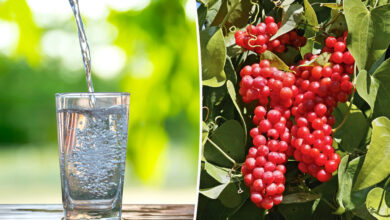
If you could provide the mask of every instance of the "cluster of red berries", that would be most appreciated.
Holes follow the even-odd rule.
[[[245,102],[250,102],[254,100],[258,100],[260,105],[255,108],[253,122],[258,126],[250,130],[250,134],[253,139],[253,145],[250,149],[242,169],[245,184],[250,187],[251,199],[256,205],[265,209],[270,209],[275,205],[280,204],[283,198],[286,168],[284,165],[287,161],[288,157],[293,154],[293,149],[290,144],[291,137],[290,130],[293,124],[290,119],[291,113],[289,109],[293,102],[293,97],[298,93],[298,89],[295,85],[295,76],[291,73],[281,71],[274,67],[271,68],[269,60],[263,60],[258,64],[254,64],[251,66],[246,66],[241,72],[240,92]]]
[[[250,148],[245,162],[242,168],[245,184],[250,188],[251,200],[258,206],[268,210],[282,201],[285,181],[284,175],[286,171],[285,165],[289,156],[293,156],[299,162],[298,167],[301,172],[310,174],[321,182],[325,182],[331,179],[332,173],[336,171],[340,162],[340,157],[334,150],[332,146],[333,142],[331,135],[335,119],[332,113],[338,102],[346,102],[354,89],[350,77],[354,70],[354,60],[350,53],[345,47],[345,35],[341,38],[327,37],[324,52],[332,52],[330,62],[322,66],[317,64],[313,65],[303,65],[316,59],[319,56],[310,54],[305,55],[305,59],[299,62],[299,66],[290,66],[291,72],[285,72],[271,66],[269,60],[263,60],[259,63],[244,67],[240,73],[241,79],[239,92],[245,103],[256,101],[258,105],[255,109],[253,121],[256,126],[250,132],[254,146]],[[342,58],[340,62],[339,56],[341,52]]]
[[[243,31],[239,30],[235,33],[236,44],[248,50],[256,51],[254,52],[259,53],[264,53],[266,50],[273,51],[280,53],[284,52],[286,49],[286,45],[291,45],[296,48],[304,46],[306,43],[306,38],[298,35],[296,31],[291,31],[288,33],[282,35],[275,39],[270,41],[270,38],[275,35],[280,27],[280,22],[277,24],[272,16],[265,17],[265,22],[262,22],[257,25],[258,26],[252,25],[247,26],[247,31]]]

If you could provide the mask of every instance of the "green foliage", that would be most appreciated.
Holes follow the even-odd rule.
[[[385,117],[380,117],[375,119],[372,123],[373,128],[372,133],[371,142],[368,148],[367,154],[361,170],[354,186],[355,190],[360,190],[376,184],[380,182],[386,178],[390,175],[390,162],[388,159],[390,152],[390,120]]]
[[[227,52],[221,57],[208,57],[206,62],[202,63],[203,79],[218,78],[222,70],[226,73],[226,78],[220,81],[222,86],[211,88],[207,83],[203,83],[203,108],[208,110],[207,117],[203,118],[203,128],[202,163],[200,185],[201,193],[197,213],[197,219],[346,219],[388,219],[388,209],[390,202],[389,184],[390,180],[388,146],[390,134],[388,96],[390,62],[384,54],[390,43],[389,4],[385,1],[365,1],[355,0],[333,1],[290,1],[274,2],[267,0],[259,2],[261,16],[256,16],[257,5],[253,5],[251,13],[241,14],[243,20],[256,24],[267,15],[272,15],[282,25],[273,39],[296,28],[309,39],[306,46],[297,50],[289,47],[286,53],[276,54],[269,52],[259,55],[241,49],[234,45],[234,29],[228,29],[222,21],[228,21],[230,14],[234,13],[234,7],[222,7],[227,3],[236,1],[213,0],[201,3],[197,12],[213,16],[212,22],[201,22],[202,31],[222,29],[223,38],[219,36],[214,45],[224,44]],[[323,183],[300,173],[293,159],[287,162],[286,187],[282,204],[267,211],[256,207],[246,195],[250,191],[244,184],[239,168],[244,159],[240,152],[246,153],[252,145],[252,138],[246,138],[252,126],[251,116],[254,106],[242,103],[238,94],[239,73],[243,66],[250,65],[263,59],[271,60],[271,65],[286,71],[307,52],[318,53],[324,44],[325,36],[340,36],[348,29],[348,48],[356,59],[357,69],[352,77],[357,89],[351,100],[345,104],[339,104],[333,113],[336,119],[334,138],[334,143],[337,153],[341,155],[342,159],[337,172],[330,181]],[[323,65],[329,62],[330,53],[325,53],[303,66],[318,64]],[[217,71],[207,72],[203,70],[216,67],[209,63],[220,63],[225,59],[224,68],[219,67]],[[214,145],[208,141],[217,142],[216,136],[224,140]],[[235,28],[244,29],[245,25],[236,23]],[[212,190],[212,195],[203,191]],[[231,136],[238,138],[235,143]],[[202,39],[201,44],[209,40]]]
[[[390,40],[390,5],[384,5],[370,10],[359,0],[344,0],[344,11],[348,27],[349,35],[350,37],[348,47],[354,57],[355,57],[357,65],[360,70],[364,69],[369,70],[372,65],[379,59],[389,46]]]
[[[226,49],[222,31],[220,28],[213,27],[215,28],[206,29],[200,32],[200,41],[202,42],[201,53],[202,70],[203,74],[202,83],[207,86],[214,87],[218,87],[224,84],[226,79],[226,75],[224,71],[224,67],[226,59]]]
[[[127,55],[123,70],[114,78],[106,79],[94,74],[94,68],[92,64],[92,76],[96,92],[113,91],[125,91],[131,93],[130,115],[128,139],[128,160],[126,169],[131,176],[131,184],[147,184],[157,186],[195,186],[198,155],[199,127],[199,74],[196,23],[186,16],[184,2],[179,0],[154,0],[141,10],[116,11],[108,8],[106,15],[92,19],[85,18],[85,26],[92,53],[99,47],[100,37],[93,36],[89,31],[95,29],[106,31],[115,37],[106,44],[118,46]],[[56,142],[55,93],[64,92],[86,92],[85,76],[80,53],[62,55],[80,57],[79,62],[65,67],[63,60],[44,53],[41,43],[52,30],[74,36],[74,46],[78,49],[77,34],[70,7],[62,9],[70,14],[62,21],[54,20],[42,27],[36,21],[37,16],[41,20],[44,15],[31,9],[25,0],[6,0],[0,2],[0,19],[17,25],[19,32],[16,49],[7,55],[0,55],[0,90],[3,94],[0,98],[0,147],[14,146],[15,153],[23,151],[22,144],[32,144],[39,146],[43,144]],[[184,165],[174,172],[169,169],[184,161]],[[103,29],[96,28],[100,21]],[[66,43],[59,40],[58,44]],[[84,15],[82,6],[80,12]],[[111,28],[106,30],[105,25]],[[97,38],[98,42],[92,41]]]

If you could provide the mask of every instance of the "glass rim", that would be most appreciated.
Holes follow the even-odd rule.
[[[58,97],[84,97],[92,95],[92,94],[97,97],[112,96],[130,96],[130,93],[126,92],[92,92],[94,93],[86,92],[71,92],[69,93],[56,93],[55,96]]]

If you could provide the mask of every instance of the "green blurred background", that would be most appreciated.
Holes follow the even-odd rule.
[[[197,42],[195,21],[196,13],[195,0],[80,0],[80,7],[83,17],[91,51],[92,63],[92,76],[96,92],[113,91],[131,92],[128,156],[125,177],[124,203],[194,203],[196,199],[199,129],[199,79]],[[74,18],[67,0],[0,0],[0,203],[61,203],[58,153],[56,133],[55,93],[66,92],[86,92],[87,88]]]

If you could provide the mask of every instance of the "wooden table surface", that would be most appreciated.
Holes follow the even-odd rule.
[[[142,220],[155,220],[159,219],[170,220],[182,220],[193,219],[194,209],[194,205],[123,205],[122,210],[122,219],[127,220],[127,219]],[[57,204],[39,205],[34,204],[12,205],[0,205],[0,220],[23,219],[43,219],[41,220],[62,219],[63,217],[63,212],[62,205]]]

